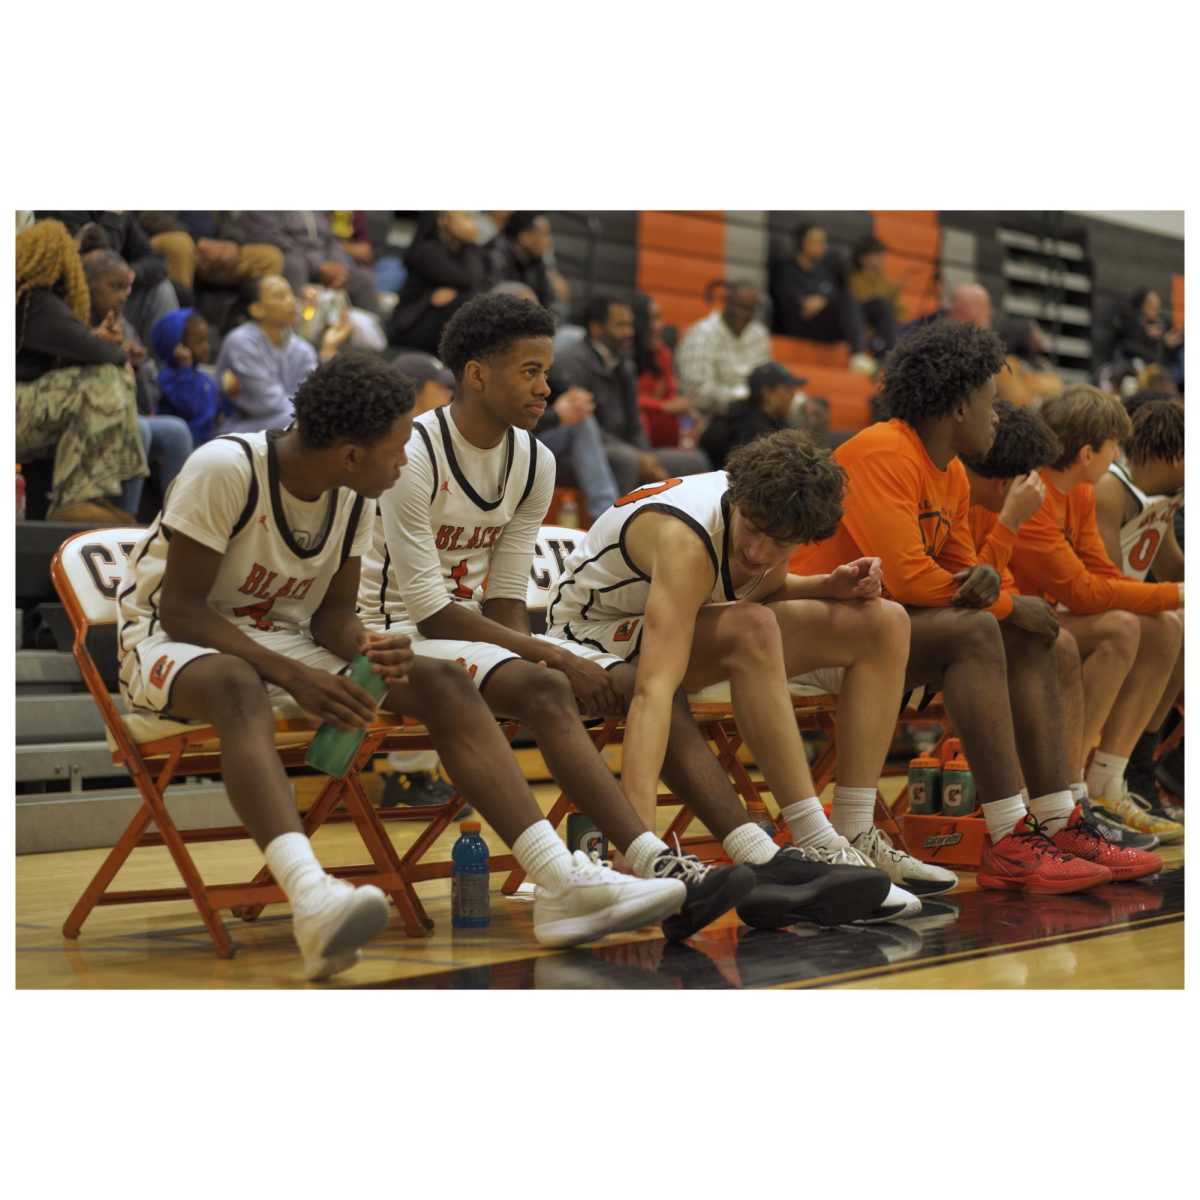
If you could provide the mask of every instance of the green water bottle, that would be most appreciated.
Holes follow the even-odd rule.
[[[975,787],[968,763],[964,758],[957,756],[946,761],[942,776],[942,811],[944,815],[956,817],[968,816],[977,809],[977,801]]]
[[[910,759],[908,773],[909,795],[908,812],[915,814],[934,814],[939,810],[941,797],[942,777],[940,760],[932,756],[922,754]]]
[[[578,850],[590,857],[594,851],[601,860],[608,858],[608,845],[604,834],[591,820],[582,813],[575,812],[568,815],[566,833],[567,849],[572,852]]]
[[[365,729],[341,730],[326,722],[320,728],[310,745],[305,761],[308,766],[336,778],[342,778],[349,769],[365,735]],[[351,663],[349,679],[367,691],[378,704],[388,689],[383,677],[373,671],[373,664],[364,654],[357,654]]]

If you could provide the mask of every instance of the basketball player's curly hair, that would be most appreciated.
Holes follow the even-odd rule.
[[[728,458],[724,468],[729,480],[728,492],[730,501],[754,527],[783,543],[807,543],[825,540],[835,533],[843,515],[843,498],[847,479],[844,469],[832,459],[829,452],[800,430],[784,429],[741,445]]]
[[[388,434],[396,420],[413,409],[416,387],[411,379],[373,352],[362,350],[347,350],[317,367],[303,382],[292,401],[301,444],[307,449],[323,449],[343,440],[369,446]]]
[[[898,341],[884,362],[881,395],[885,415],[897,418],[911,425],[949,415],[957,405],[967,402],[972,392],[980,388],[1005,366],[1004,344],[994,332],[977,328],[971,324],[941,319],[921,327]]]
[[[981,458],[959,457],[971,470],[985,478],[1011,479],[1051,465],[1061,456],[1062,448],[1058,437],[1040,417],[1029,408],[1018,407],[1007,401],[997,401],[993,407],[999,419],[994,441],[986,456]]]
[[[90,325],[90,298],[81,258],[63,222],[49,219],[40,221],[17,235],[15,260],[16,302],[20,312],[22,297],[36,288],[44,287],[57,289],[74,314],[86,325]],[[17,334],[17,349],[22,345],[27,304]]]
[[[555,331],[554,315],[533,301],[510,295],[490,293],[478,297],[463,305],[445,326],[440,341],[439,356],[457,379],[461,379],[467,364],[473,360],[490,360],[505,355],[519,340],[531,338],[552,338]]]
[[[1161,460],[1171,464],[1184,458],[1184,412],[1181,405],[1171,400],[1151,400],[1139,406],[1132,419],[1132,434],[1123,442],[1126,458],[1131,464],[1140,465],[1152,460]]]

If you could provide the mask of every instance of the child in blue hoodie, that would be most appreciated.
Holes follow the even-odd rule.
[[[158,379],[160,398],[157,411],[178,416],[187,422],[197,447],[214,437],[222,420],[233,411],[232,406],[213,379],[199,369],[199,364],[208,360],[210,353],[209,326],[204,317],[193,308],[180,308],[159,318],[151,329],[150,342],[160,365]],[[228,372],[225,391],[233,391],[237,383]]]

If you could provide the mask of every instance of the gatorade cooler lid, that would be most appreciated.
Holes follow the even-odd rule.
[[[462,821],[459,826],[461,832],[481,832],[481,823],[478,821]]]
[[[933,756],[921,754],[911,758],[908,766],[918,768],[934,768],[942,766],[941,760]]]

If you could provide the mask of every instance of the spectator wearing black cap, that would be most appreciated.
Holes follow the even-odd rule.
[[[548,257],[552,252],[553,242],[550,221],[545,212],[513,211],[508,217],[501,232],[484,247],[486,257],[488,282],[492,284],[507,281],[523,283],[532,288],[540,304],[564,318],[570,289],[562,276],[551,267]]]
[[[826,260],[827,240],[824,229],[817,225],[802,224],[795,231],[795,255],[790,259],[776,259],[769,266],[770,287],[774,308],[774,328],[777,333],[824,343],[846,342],[851,355],[851,369],[873,374],[878,364],[864,352],[865,338],[863,311],[857,300],[839,284]]]
[[[437,357],[421,352],[407,351],[395,355],[392,359],[392,365],[417,382],[413,413],[415,417],[451,402],[454,394],[454,376]]]
[[[750,397],[733,405],[727,412],[715,416],[701,436],[700,444],[716,469],[722,469],[729,454],[740,445],[762,436],[788,427],[788,417],[793,405],[796,390],[804,385],[806,380],[794,376],[783,364],[769,363],[756,368],[749,376]]]
[[[904,318],[903,306],[899,297],[900,285],[883,274],[883,255],[887,248],[877,237],[869,235],[857,241],[853,253],[853,268],[847,279],[847,289],[861,305],[865,319],[873,334],[870,343],[871,350],[877,357],[883,355],[895,342],[898,325]]]

